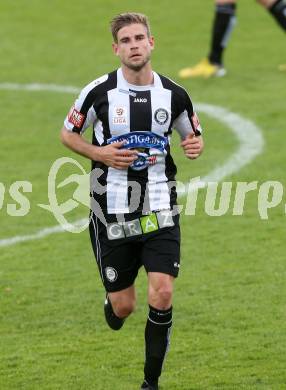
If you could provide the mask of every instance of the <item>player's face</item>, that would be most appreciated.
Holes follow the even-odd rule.
[[[130,69],[137,71],[140,71],[149,61],[151,56],[151,52],[154,47],[154,38],[147,35],[147,31],[144,25],[137,23],[123,27],[119,30],[117,35],[118,41],[117,43],[113,43],[113,49],[115,53],[120,59],[123,64]]]

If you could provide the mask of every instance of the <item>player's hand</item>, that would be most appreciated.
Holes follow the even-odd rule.
[[[193,134],[189,134],[181,143],[181,146],[183,149],[186,157],[190,159],[195,159],[200,156],[203,150],[203,140],[201,136],[194,136]]]
[[[133,162],[133,161],[137,159],[137,150],[122,149],[120,148],[124,145],[125,141],[120,142],[116,142],[109,145],[103,146],[97,148],[97,156],[95,160],[99,161],[110,167],[118,169],[127,169]]]

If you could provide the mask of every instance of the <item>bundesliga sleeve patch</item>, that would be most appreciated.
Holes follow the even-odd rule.
[[[76,127],[80,129],[85,119],[85,116],[77,110],[76,110],[74,106],[73,106],[70,111],[68,115],[68,121]]]

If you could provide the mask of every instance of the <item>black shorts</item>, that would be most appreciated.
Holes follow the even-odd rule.
[[[179,215],[172,217],[173,221],[173,226],[159,228],[155,231],[124,237],[110,239],[107,228],[97,217],[93,216],[90,221],[90,236],[93,249],[97,262],[101,278],[107,292],[115,292],[130,287],[134,282],[137,276],[139,268],[143,265],[147,272],[156,272],[165,273],[177,277],[180,265],[180,238]],[[116,232],[116,227],[113,223],[112,229]]]

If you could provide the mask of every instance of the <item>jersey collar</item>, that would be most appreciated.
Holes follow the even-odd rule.
[[[153,71],[154,81],[154,83],[149,85],[137,85],[131,84],[125,79],[123,75],[122,68],[117,69],[117,87],[123,89],[131,90],[135,90],[139,91],[161,87],[162,89],[162,84],[161,80],[159,76],[156,72]]]

